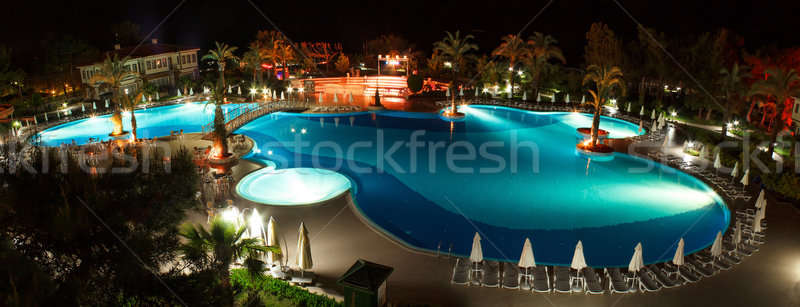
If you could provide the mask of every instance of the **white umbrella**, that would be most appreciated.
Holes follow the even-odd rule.
[[[512,93],[513,92],[509,91],[507,93],[507,98],[510,99],[512,98]]]
[[[274,100],[277,99],[277,92],[275,91],[271,91],[272,95],[272,99]]]
[[[464,96],[463,87],[459,89],[459,96]]]
[[[765,200],[765,193],[764,189],[762,189],[759,194],[757,199],[755,203],[755,207],[757,208],[761,208],[762,206],[762,202],[766,201]]]
[[[753,226],[752,224],[753,232],[757,233],[762,231],[761,223],[762,217],[762,213],[763,207],[761,210],[760,208],[753,220]]]
[[[565,103],[569,103],[570,101],[568,92],[565,96]]]
[[[232,89],[231,85],[228,85],[228,91],[227,89],[228,94],[232,94]]]
[[[338,98],[336,93],[333,93],[333,101],[334,103],[338,103]]]
[[[280,100],[284,100],[285,99],[284,96],[284,91],[281,91],[280,96]]]
[[[146,98],[144,94],[142,96],[142,102],[145,103],[146,103]]]
[[[273,217],[270,217],[268,222],[267,233],[267,242],[266,242],[268,246],[279,246],[277,231],[277,224]],[[271,252],[267,252],[267,261],[271,264],[275,262],[280,260],[280,254],[275,253]]]
[[[739,172],[739,163],[737,160],[732,171],[731,172],[731,177],[736,178],[738,176]]]
[[[765,217],[765,211],[767,206],[767,202],[766,199],[762,201],[762,206],[759,211],[760,213],[760,218],[758,219],[763,220]]]
[[[474,96],[477,97],[479,96],[479,92],[477,87],[476,86]]]
[[[711,254],[713,258],[719,257],[722,253],[722,235],[721,231],[718,231],[718,232],[710,250]]]
[[[639,115],[642,116],[644,115],[644,106],[642,105]]]
[[[156,91],[156,99],[157,101],[160,100],[159,95],[158,91],[157,93]]]
[[[523,101],[527,101],[527,91],[525,91],[524,93],[523,91],[523,95],[522,99]]]
[[[713,165],[715,169],[719,170],[722,166],[721,164],[720,155],[719,151],[718,151],[715,156],[714,165]]]
[[[242,95],[241,90],[241,86],[240,86],[238,87],[237,88],[237,95],[240,96]]]
[[[657,123],[654,120],[651,128],[651,133],[656,132],[658,129]]]
[[[450,92],[450,88],[448,87],[446,91],[446,97],[450,97],[451,96]]]
[[[643,261],[642,245],[640,241],[636,246],[634,250],[634,253],[629,264],[628,268],[629,272],[637,272],[644,266]]]
[[[654,108],[651,113],[651,120],[655,120],[656,119],[655,110]]]
[[[541,94],[539,93],[537,93],[537,94],[536,102],[538,102],[536,103],[541,102]]]
[[[631,104],[632,103],[628,102],[626,110],[627,113],[630,113],[631,111]]]
[[[699,156],[701,157],[699,158],[706,158],[708,155],[708,147],[704,145],[700,152]]]
[[[92,103],[93,107],[93,110],[96,110],[97,109],[96,104],[95,102]]]
[[[36,117],[34,114],[34,117],[33,117],[35,125],[38,125],[38,122]]]
[[[483,261],[483,256],[481,243],[481,239],[480,235],[476,232],[474,237],[473,238],[472,251],[471,249],[470,259],[473,263],[477,263]]]
[[[303,222],[301,222],[298,235],[297,255],[296,262],[298,268],[302,271],[311,269],[313,265],[310,243],[308,237],[308,233],[305,227]]]
[[[44,115],[45,121],[49,121],[48,118],[47,113],[44,113]]]
[[[353,104],[352,103],[354,102],[354,98],[353,97],[352,92],[349,92],[348,99],[349,103]]]
[[[582,95],[581,104],[584,104],[585,102],[585,95]]]
[[[681,238],[678,244],[675,254],[673,258],[672,263],[678,266],[683,265],[684,263],[684,242],[683,238]]]
[[[669,137],[667,136],[666,135],[662,144],[662,148],[667,148],[669,145]]]
[[[85,113],[85,106],[82,102],[81,106],[82,112]]]
[[[107,99],[105,101],[105,107],[106,109],[109,108],[109,103]]]
[[[734,231],[734,239],[735,247],[738,248],[738,247],[741,243],[742,239],[742,223],[739,221],[736,222],[736,227]]]
[[[749,168],[747,169],[746,169],[742,178],[740,181],[741,184],[746,187],[749,183],[749,176],[750,172]]]
[[[579,271],[582,269],[587,267],[587,266],[584,255],[582,242],[579,240],[576,245],[572,261],[570,267]]]
[[[526,237],[518,265],[520,268],[536,267],[536,264],[532,247],[530,240]]]
[[[190,87],[189,90],[189,95],[192,96],[194,95],[193,90],[194,89]]]

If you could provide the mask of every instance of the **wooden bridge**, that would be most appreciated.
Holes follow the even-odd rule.
[[[248,123],[264,115],[276,112],[285,112],[289,111],[294,112],[302,111],[308,109],[308,104],[301,102],[279,101],[280,102],[258,103],[244,103],[224,113],[226,132],[231,133]],[[211,139],[214,128],[213,120],[202,127],[203,139]]]

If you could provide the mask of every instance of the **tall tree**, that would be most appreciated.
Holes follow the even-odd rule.
[[[221,83],[223,89],[226,88],[225,77],[225,70],[227,61],[238,61],[239,59],[234,53],[238,48],[234,46],[230,46],[224,43],[215,42],[216,48],[208,51],[210,52],[204,56],[203,55],[203,60],[209,59],[214,60],[217,62]]]
[[[766,79],[758,81],[751,86],[748,96],[759,95],[775,100],[775,118],[770,126],[770,131],[771,141],[769,145],[768,154],[771,158],[774,151],[774,147],[777,140],[777,136],[786,126],[786,122],[791,123],[791,108],[793,104],[792,97],[796,97],[800,96],[800,77],[794,69],[788,70],[781,68],[771,68],[767,70],[767,75]],[[784,111],[789,110],[789,112]]]
[[[727,133],[727,124],[731,119],[731,111],[736,103],[739,102],[743,95],[745,90],[744,80],[749,76],[748,66],[739,66],[738,63],[735,63],[730,69],[726,68],[721,69],[720,72],[719,85],[722,92],[725,104],[725,108],[723,110],[723,122],[721,134],[723,141]]]
[[[256,87],[257,83],[258,77],[262,69],[261,64],[262,57],[258,49],[252,47],[246,52],[245,52],[240,63],[243,69],[252,71],[252,76],[251,87]]]
[[[527,43],[530,49],[530,56],[527,60],[532,78],[533,86],[533,95],[535,98],[538,94],[539,81],[542,75],[550,66],[549,60],[554,59],[566,64],[566,60],[560,48],[556,46],[557,40],[551,36],[536,31],[529,39]]]
[[[510,34],[503,37],[501,43],[492,53],[492,55],[504,57],[509,61],[509,65],[508,69],[511,95],[513,96],[514,76],[514,67],[518,62],[531,56],[531,51],[525,41],[517,35]]]
[[[447,32],[445,37],[440,41],[434,43],[434,52],[438,52],[446,59],[452,63],[452,76],[451,87],[454,92],[457,88],[457,84],[459,70],[466,67],[470,58],[470,52],[478,50],[478,46],[471,41],[475,38],[471,35],[460,36],[460,31],[456,31],[455,33]],[[456,95],[452,95],[452,112],[456,112],[455,99]]]
[[[585,50],[584,58],[587,65],[593,65],[604,66],[602,65],[618,66],[622,64],[622,50],[620,41],[616,37],[613,31],[607,25],[600,22],[596,22],[591,25],[589,30],[586,34],[587,44]]]
[[[594,100],[590,102],[595,108],[591,130],[591,143],[593,147],[597,145],[601,110],[602,106],[606,103],[616,89],[624,93],[625,89],[623,74],[619,67],[607,65],[590,65],[582,82],[584,86],[594,85],[594,89],[587,89]]]
[[[128,56],[122,59],[116,54],[112,56],[107,54],[105,59],[98,72],[89,80],[89,84],[95,86],[102,84],[110,86],[112,93],[112,102],[114,106],[114,110],[111,119],[113,126],[112,135],[121,135],[123,132],[122,118],[120,108],[120,86],[122,81],[126,79],[136,78],[139,74],[125,67],[125,63],[129,60]]]

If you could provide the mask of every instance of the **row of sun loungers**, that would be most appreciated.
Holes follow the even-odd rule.
[[[346,105],[342,105],[338,106],[315,106],[310,109],[310,111],[315,112],[348,112],[359,111],[362,109],[358,106]]]

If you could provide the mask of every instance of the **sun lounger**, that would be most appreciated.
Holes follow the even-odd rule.
[[[685,265],[683,265],[678,267],[679,276],[685,280],[686,281],[692,283],[699,282],[700,278],[696,273],[691,270],[691,268]]]
[[[469,279],[470,280],[472,284],[480,285],[483,278],[484,272],[483,268],[485,267],[484,262],[470,262]]]
[[[654,292],[658,291],[663,287],[655,280],[655,276],[649,270],[643,269],[638,272],[639,282],[639,287],[640,291],[645,292]]]
[[[705,264],[700,262],[694,257],[688,257],[688,262],[692,269],[694,271],[705,277],[712,277],[715,272],[713,265],[709,264]]]
[[[716,268],[724,270],[728,270],[732,267],[734,263],[733,263],[728,259],[723,256],[725,256],[724,254],[714,259],[713,264]]]
[[[502,287],[509,289],[520,289],[520,269],[515,264],[507,262],[503,262]]]
[[[604,292],[602,285],[602,281],[601,277],[597,274],[595,270],[591,268],[584,268],[583,272],[585,280],[584,290],[586,294],[603,294]]]
[[[532,274],[533,278],[532,285],[533,291],[538,292],[551,292],[550,282],[550,278],[546,266],[538,266],[531,269],[533,270]]]
[[[453,270],[453,274],[451,279],[451,283],[455,284],[464,285],[469,283],[470,261],[466,259],[462,258],[457,258],[457,260]]]
[[[723,259],[734,264],[738,264],[741,263],[741,258],[736,255],[735,255],[734,251],[728,251],[730,252],[724,253],[721,256],[722,260]]]
[[[485,287],[500,287],[500,276],[499,263],[496,261],[485,261],[484,271],[483,272],[483,276],[481,284]]]
[[[608,268],[605,270],[609,280],[609,289],[610,293],[627,293],[631,292],[631,287],[626,278],[624,277],[619,268]]]
[[[571,284],[572,278],[570,275],[570,269],[566,267],[554,266],[554,272],[555,276],[554,283],[555,284],[554,289],[556,292],[563,293],[572,293]]]
[[[679,286],[682,282],[679,279],[670,277],[669,275],[662,270],[662,268],[656,265],[645,267],[643,269],[653,273],[653,275],[658,282],[665,288],[670,288]]]

